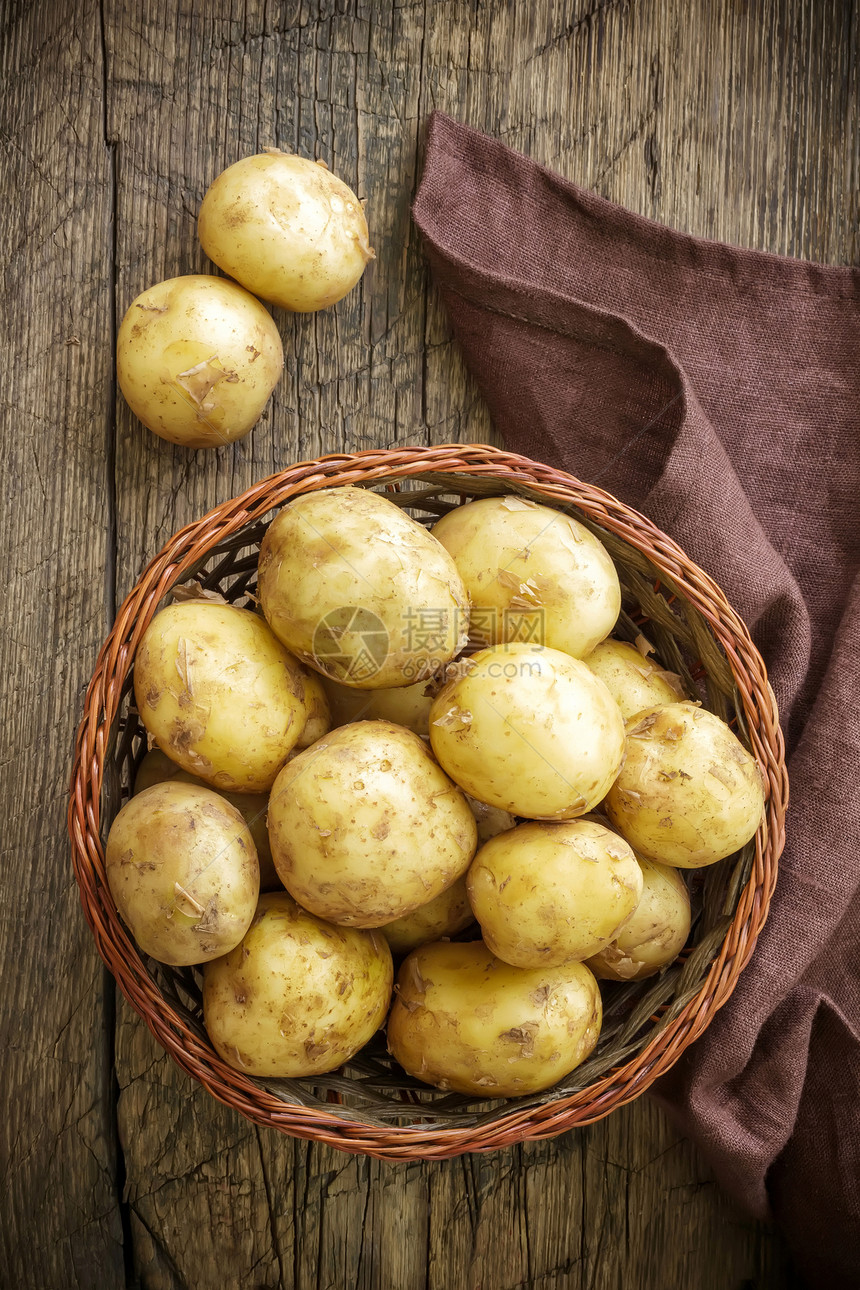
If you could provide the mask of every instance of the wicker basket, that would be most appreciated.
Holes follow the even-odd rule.
[[[559,471],[487,446],[452,446],[343,454],[297,465],[269,478],[178,533],[145,570],[123,605],[98,658],[77,739],[68,815],[75,869],[84,909],[101,955],[128,1000],[176,1062],[221,1100],[257,1123],[352,1151],[390,1159],[443,1158],[546,1137],[595,1121],[642,1093],[704,1029],[731,993],[765,921],[783,842],[787,786],[782,737],[764,666],[744,626],[713,582],[649,521],[610,496]],[[147,625],[173,586],[193,579],[242,605],[254,590],[258,544],[273,510],[300,493],[344,484],[381,487],[415,517],[429,522],[460,502],[484,495],[513,493],[572,512],[601,538],[616,561],[625,596],[619,631],[633,640],[641,629],[655,645],[663,665],[682,674],[691,692],[730,723],[758,760],[766,788],[766,817],[754,840],[735,857],[696,874],[693,887],[695,919],[689,945],[678,961],[657,978],[623,985],[604,984],[605,1022],[599,1046],[588,1060],[553,1089],[538,1096],[485,1102],[433,1091],[406,1076],[386,1054],[381,1036],[341,1071],[312,1080],[254,1080],[230,1068],[216,1055],[201,1024],[200,977],[194,969],[169,969],[143,957],[119,919],[106,882],[103,847],[108,827],[128,792],[147,741],[132,703],[131,675],[135,652]]]

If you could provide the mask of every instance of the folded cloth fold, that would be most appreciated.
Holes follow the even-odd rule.
[[[792,798],[780,875],[766,928],[732,998],[656,1089],[683,1128],[703,1146],[724,1186],[758,1216],[776,1215],[811,1283],[860,1286],[860,581],[858,577],[860,460],[860,270],[811,264],[694,238],[641,218],[575,186],[475,130],[436,113],[431,120],[423,171],[413,213],[460,345],[507,446],[598,484],[647,514],[712,575],[747,622],[768,666],[787,739]]]

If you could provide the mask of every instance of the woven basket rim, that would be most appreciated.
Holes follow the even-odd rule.
[[[715,582],[646,517],[604,491],[562,471],[514,453],[483,444],[450,444],[433,447],[390,448],[331,454],[295,464],[264,479],[175,533],[145,568],[124,601],[97,658],[75,744],[68,817],[74,868],[84,912],[99,952],[126,998],[175,1062],[219,1099],[256,1123],[347,1150],[390,1159],[446,1158],[468,1151],[494,1150],[522,1140],[545,1138],[597,1120],[639,1096],[682,1055],[732,993],[766,920],[783,846],[788,787],[783,738],[765,666],[745,626]],[[523,485],[552,503],[575,507],[643,553],[701,612],[726,654],[741,699],[752,746],[765,783],[766,812],[756,837],[754,863],[720,950],[700,988],[675,1019],[645,1043],[635,1056],[584,1089],[534,1105],[503,1110],[492,1121],[466,1127],[363,1124],[360,1112],[350,1111],[349,1118],[278,1098],[226,1064],[191,1032],[160,992],[123,927],[107,891],[100,834],[100,800],[109,736],[139,641],[164,596],[213,548],[298,494],[334,486],[378,484],[434,475],[455,479],[458,475]]]

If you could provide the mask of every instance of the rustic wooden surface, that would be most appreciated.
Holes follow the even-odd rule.
[[[435,106],[483,128],[606,196],[675,226],[751,246],[843,264],[858,260],[857,8],[841,0],[712,4],[704,0],[465,2],[162,0],[43,3],[7,0],[0,18],[0,213],[2,297],[5,631],[0,639],[3,822],[0,879],[0,1081],[7,1109],[0,1119],[0,1286],[37,1288],[382,1287],[386,1290],[538,1287],[771,1288],[796,1285],[779,1237],[740,1214],[716,1188],[702,1159],[646,1100],[591,1128],[548,1143],[440,1164],[388,1166],[260,1132],[213,1101],[162,1056],[101,968],[79,909],[63,825],[72,733],[98,644],[137,571],[175,529],[279,466],[332,449],[493,437],[485,412],[458,359],[409,219],[425,120]],[[161,278],[208,267],[195,239],[195,214],[208,181],[235,158],[270,144],[323,158],[366,199],[378,260],[358,291],[322,316],[278,317],[288,357],[285,376],[265,417],[247,441],[210,455],[180,450],[149,436],[114,398],[111,352],[117,317],[139,290]]]

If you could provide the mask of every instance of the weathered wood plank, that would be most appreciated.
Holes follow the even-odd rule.
[[[110,295],[111,170],[102,125],[103,71],[98,9],[19,5],[6,6],[0,80],[0,295],[4,387],[0,413],[0,467],[7,488],[2,517],[5,629],[0,642],[3,819],[0,873],[0,954],[5,979],[0,1008],[0,1079],[5,1109],[0,1121],[0,1169],[3,1179],[0,1226],[0,1285],[19,1288],[118,1286],[124,1283],[111,1083],[112,992],[83,919],[68,856],[65,816],[72,739],[87,674],[110,619],[105,590],[108,514],[106,459],[111,356],[104,342]]]

